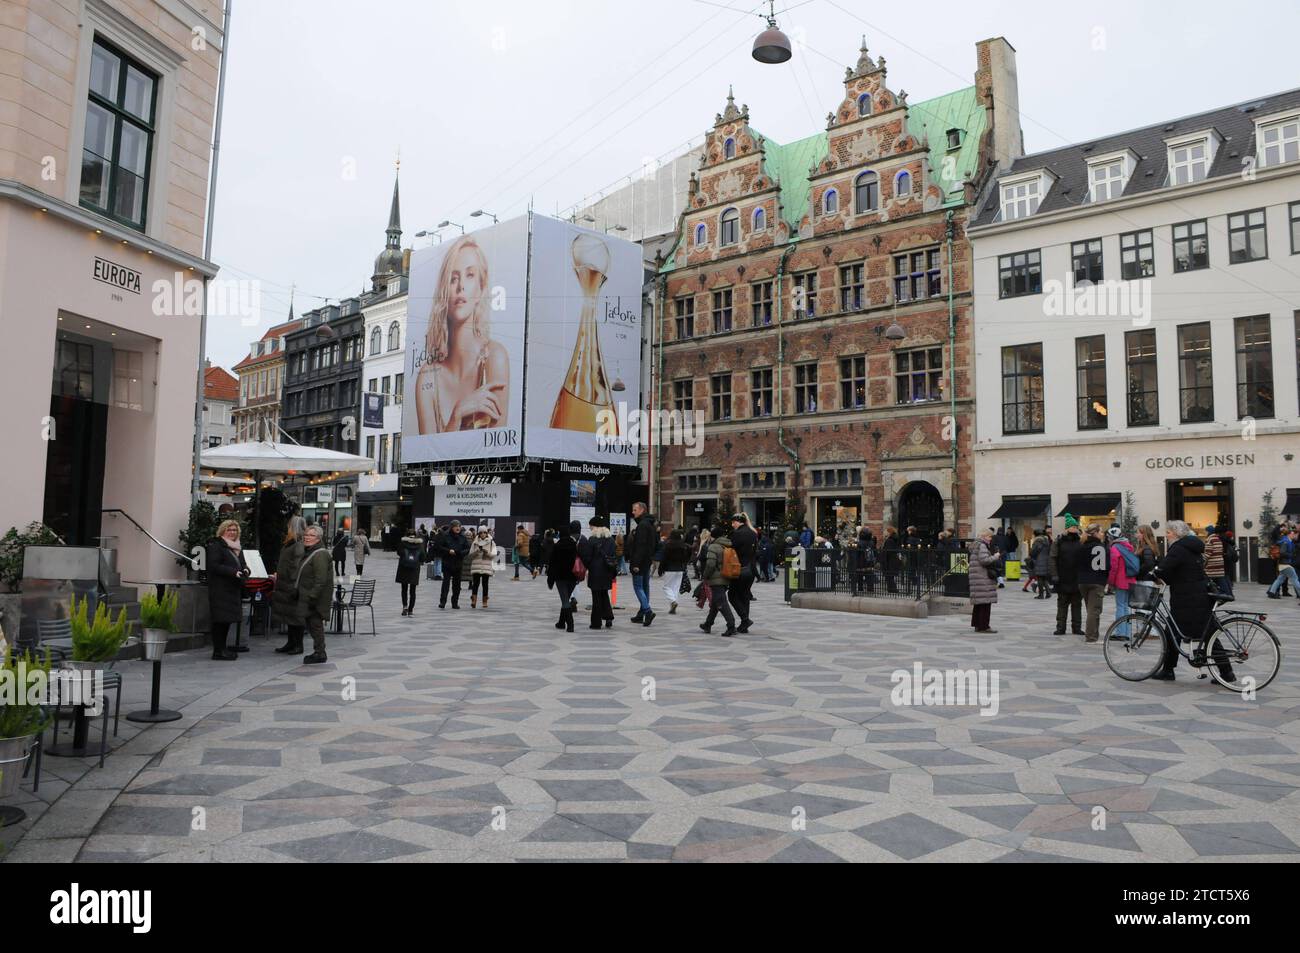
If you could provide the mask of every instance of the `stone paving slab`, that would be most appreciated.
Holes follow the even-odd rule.
[[[274,654],[263,639],[236,663],[212,663],[204,650],[167,656],[163,704],[183,711],[183,721],[143,729],[124,721],[107,766],[48,758],[39,794],[26,785],[11,802],[29,810],[30,820],[0,833],[5,861],[151,862],[716,861],[1108,862],[1300,859],[1300,658],[1293,649],[1300,609],[1246,588],[1239,606],[1266,608],[1285,648],[1283,671],[1255,702],[1246,702],[1181,668],[1177,683],[1125,683],[1107,671],[1099,647],[1052,635],[1054,605],[1008,588],[993,611],[997,635],[975,635],[964,617],[911,620],[789,609],[776,585],[756,585],[755,630],[732,641],[698,631],[702,615],[690,602],[646,628],[628,624],[628,579],[613,630],[560,632],[551,627],[559,604],[542,580],[494,578],[490,609],[439,610],[426,582],[413,618],[400,617],[393,558],[383,553],[367,564],[377,576],[379,636],[331,637],[329,664],[310,667]],[[974,707],[894,706],[891,675],[918,662],[925,668],[998,670],[1000,710],[990,718]],[[124,682],[124,711],[147,705],[148,667],[136,662]]]

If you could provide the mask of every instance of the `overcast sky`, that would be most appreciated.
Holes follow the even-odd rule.
[[[973,84],[976,40],[1002,34],[1016,48],[1025,146],[1031,153],[1296,87],[1295,44],[1300,17],[1294,0],[1254,0],[1234,8],[1200,0],[1093,0],[1085,4],[1014,2],[883,4],[861,0],[789,0],[777,4],[778,20],[797,45],[794,60],[779,66],[762,66],[749,57],[753,38],[763,27],[755,0],[432,0],[233,0],[213,256],[227,278],[260,279],[263,324],[253,329],[228,318],[209,323],[209,357],[228,368],[288,309],[289,286],[297,284],[296,313],[367,289],[374,258],[383,247],[396,156],[401,153],[403,245],[424,245],[414,234],[449,218],[473,230],[489,219],[467,217],[477,207],[510,218],[529,206],[550,215],[626,183],[648,157],[670,157],[699,142],[734,83],[737,102],[749,104],[753,126],[780,143],[824,130],[825,116],[841,101],[844,67],[855,62],[862,33],[872,54],[888,60],[888,85],[915,102]]]

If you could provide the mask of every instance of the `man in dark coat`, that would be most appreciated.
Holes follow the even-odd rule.
[[[1099,627],[1103,606],[1103,597],[1109,576],[1109,551],[1101,532],[1101,525],[1091,522],[1087,527],[1082,546],[1082,551],[1078,564],[1078,578],[1080,598],[1086,613],[1085,642],[1096,643],[1099,638]]]
[[[636,525],[629,545],[625,546],[625,554],[630,568],[634,592],[639,604],[639,610],[629,621],[649,626],[655,616],[650,604],[649,593],[651,572],[654,555],[659,539],[659,534],[645,504],[638,501],[632,505],[632,516]]]
[[[1167,548],[1153,574],[1168,586],[1170,612],[1183,638],[1198,643],[1205,634],[1213,608],[1209,594],[1209,581],[1204,570],[1204,544],[1184,521],[1168,522],[1166,534]],[[1172,681],[1179,656],[1171,633],[1166,633],[1162,668],[1153,678]],[[1229,659],[1219,657],[1215,660],[1225,681],[1236,681]]]
[[[1055,634],[1064,636],[1067,616],[1070,615],[1072,634],[1083,635],[1082,622],[1082,599],[1079,588],[1079,568],[1083,550],[1078,521],[1071,515],[1066,513],[1065,520],[1066,531],[1053,542],[1049,557],[1049,567],[1052,586],[1057,595],[1058,604]]]
[[[731,582],[728,592],[731,604],[740,620],[737,631],[743,634],[749,631],[752,625],[750,610],[757,552],[757,536],[751,527],[745,513],[735,513],[730,520],[731,529],[730,538],[741,566],[741,577]]]
[[[446,535],[440,538],[437,551],[442,561],[443,568],[439,607],[445,610],[449,591],[451,595],[452,609],[459,609],[459,600],[461,581],[461,572],[464,559],[468,555],[470,546],[468,537],[464,534],[459,520],[453,520]]]
[[[613,539],[604,519],[600,517],[593,517],[589,522],[590,531],[588,537],[580,541],[577,551],[587,570],[587,584],[592,594],[591,629],[612,628],[613,614],[610,598],[610,590],[616,574],[618,559]]]

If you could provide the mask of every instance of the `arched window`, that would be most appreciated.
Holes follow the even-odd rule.
[[[832,214],[837,213],[839,209],[838,192],[834,189],[828,189],[825,193],[823,199],[823,209],[826,214]]]
[[[858,114],[861,118],[870,115],[872,111],[872,101],[869,93],[864,93],[859,96],[857,102]]]
[[[700,223],[696,225],[695,230],[694,244],[697,246],[701,246],[707,243],[707,231],[705,223]]]
[[[879,189],[878,176],[873,172],[864,172],[855,180],[854,191],[854,211],[858,214],[868,211],[874,210],[878,207]]]
[[[758,232],[766,229],[766,216],[764,208],[760,207],[755,209],[753,216],[753,230]]]
[[[388,336],[388,350],[392,351],[400,348],[400,326],[398,321],[394,321],[389,325]]]
[[[901,198],[910,196],[912,191],[912,182],[910,174],[906,171],[901,171],[896,177],[894,191],[896,197]]]
[[[381,346],[381,329],[376,325],[372,330],[370,337],[370,348],[369,352],[371,356],[379,355]]]
[[[738,240],[739,213],[734,207],[724,211],[721,217],[720,228],[720,244],[724,246],[736,244]]]
[[[724,159],[731,159],[735,158],[736,152],[736,146],[734,138],[727,138],[724,143]]]

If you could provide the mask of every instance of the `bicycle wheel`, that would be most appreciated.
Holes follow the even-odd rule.
[[[1263,622],[1245,617],[1218,619],[1218,627],[1206,643],[1207,665],[1210,674],[1218,683],[1235,692],[1258,691],[1270,684],[1280,668],[1281,656],[1280,640]],[[1221,669],[1215,660],[1225,656],[1231,671],[1231,679]]]
[[[1108,628],[1103,641],[1103,654],[1110,669],[1120,678],[1130,681],[1142,681],[1152,676],[1160,668],[1163,657],[1165,640],[1163,630],[1149,613],[1127,615],[1118,619]]]

